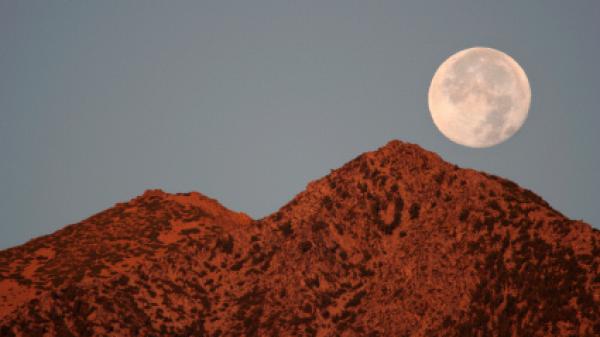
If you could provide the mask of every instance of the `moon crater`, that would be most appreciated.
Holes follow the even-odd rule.
[[[479,148],[494,146],[510,138],[520,129],[527,117],[531,99],[531,91],[526,74],[516,61],[506,54],[492,48],[475,47],[458,52],[447,59],[438,69],[433,77],[429,91],[428,101],[432,119],[440,131],[449,139],[461,145]]]

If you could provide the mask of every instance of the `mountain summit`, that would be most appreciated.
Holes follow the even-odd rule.
[[[501,178],[446,163],[439,156],[416,145],[393,141],[376,151],[365,153],[323,178],[315,181],[277,212],[258,221],[225,208],[216,201],[198,193],[171,194],[155,190],[51,234],[0,252],[0,336],[596,336],[600,335],[600,232],[584,222],[568,220],[535,194]]]

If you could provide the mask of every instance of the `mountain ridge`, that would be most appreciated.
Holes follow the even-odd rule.
[[[48,235],[0,252],[0,335],[13,336],[167,335],[234,336],[386,336],[390,335],[435,336],[483,335],[488,336],[592,336],[600,332],[600,232],[583,222],[567,219],[536,194],[502,178],[447,163],[440,156],[417,145],[394,140],[374,151],[366,152],[322,178],[310,182],[305,189],[271,215],[256,220],[226,208],[213,199],[196,192],[171,194],[156,189]]]

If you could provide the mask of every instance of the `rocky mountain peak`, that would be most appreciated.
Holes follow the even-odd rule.
[[[211,336],[600,336],[600,232],[583,222],[569,220],[535,194],[506,179],[449,164],[433,153],[411,144],[393,140],[379,149],[361,155],[322,178],[314,181],[277,212],[259,220],[229,210],[215,200],[196,192],[176,194],[153,190],[61,230],[0,253],[0,336],[136,336],[140,335]]]

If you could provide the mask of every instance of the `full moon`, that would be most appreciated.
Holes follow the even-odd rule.
[[[459,51],[442,63],[433,76],[428,95],[428,104],[434,124],[451,141],[468,147],[481,148],[490,147],[506,141],[521,128],[527,117],[531,101],[531,91],[528,79],[523,69],[512,57],[500,51],[490,48],[476,47]]]

